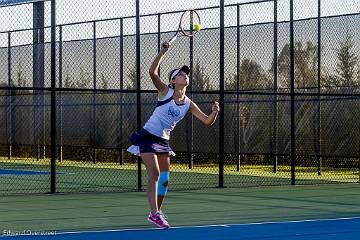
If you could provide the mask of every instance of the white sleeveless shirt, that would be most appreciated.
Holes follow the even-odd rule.
[[[190,107],[190,99],[185,95],[185,100],[183,104],[178,104],[174,101],[173,96],[174,90],[171,88],[169,88],[168,92],[163,100],[158,100],[157,105],[153,113],[149,119],[145,124],[143,128],[149,132],[154,135],[162,138],[168,140],[170,139],[170,134],[178,122],[183,119]]]

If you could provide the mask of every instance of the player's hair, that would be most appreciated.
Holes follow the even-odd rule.
[[[174,85],[173,85],[172,81],[175,77],[176,75],[173,76],[174,72],[178,70],[179,69],[172,69],[174,70],[170,71],[169,76],[169,85],[168,86],[173,89],[174,89]]]
[[[169,85],[168,85],[169,87],[174,89],[174,84],[173,86],[172,81],[180,71],[182,71],[186,73],[188,75],[190,74],[190,70],[188,66],[186,65],[185,65],[180,68],[174,69],[171,71],[170,70],[169,77]]]

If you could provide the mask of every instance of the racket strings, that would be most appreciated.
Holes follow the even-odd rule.
[[[196,11],[192,10],[191,10],[184,12],[181,18],[180,26],[181,30],[182,33],[187,36],[191,36],[195,34],[197,32],[195,31],[194,30],[194,25],[196,24],[200,24],[200,18]]]

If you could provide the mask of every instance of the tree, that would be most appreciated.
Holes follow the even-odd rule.
[[[295,88],[307,88],[317,86],[317,77],[316,79],[317,71],[317,48],[318,46],[309,41],[304,44],[298,41],[294,43],[295,67]],[[281,87],[290,88],[290,45],[286,44],[282,49],[278,57],[278,63],[279,85]],[[274,66],[274,60],[270,71],[273,72]]]
[[[251,89],[268,88],[270,83],[269,79],[261,65],[259,65],[256,61],[249,59],[245,59],[241,62],[240,67],[240,77],[239,88],[242,89],[247,89],[247,90]],[[236,84],[237,86],[237,74],[233,74],[233,78],[230,82],[226,82],[226,89],[237,89]]]
[[[16,70],[18,70],[16,74],[16,78],[15,80],[17,81],[13,81],[11,78],[11,82],[10,85],[13,86],[22,87],[26,87],[28,85],[28,81],[27,80],[24,76],[23,71],[22,61],[21,60],[18,64],[18,69]]]
[[[20,69],[17,73],[17,81],[18,87],[26,87],[27,83],[27,79],[23,76],[23,71]]]
[[[358,84],[356,80],[357,70],[356,72],[356,67],[358,62],[358,58],[356,54],[353,49],[354,45],[354,43],[352,39],[352,36],[348,35],[347,35],[345,40],[341,42],[340,43],[340,47],[337,51],[338,62],[336,66],[336,78],[338,82],[337,83],[338,86],[353,86]]]
[[[107,79],[106,80],[104,75],[102,72],[101,77],[101,82],[102,86],[100,86],[104,89],[108,89],[108,85],[109,81]]]
[[[130,72],[126,75],[128,76],[130,81],[128,85],[126,86],[125,87],[125,88],[130,89],[136,89],[137,85],[137,73],[135,65],[134,67],[130,69]],[[140,80],[142,80],[143,76],[144,75],[140,74]]]
[[[234,148],[240,144],[246,148],[261,143],[263,140],[263,131],[264,124],[259,124],[259,120],[266,121],[266,117],[261,116],[264,112],[266,106],[260,102],[263,97],[247,95],[243,98],[238,95],[232,97],[236,104],[226,104],[224,112],[233,114],[229,119],[227,123],[234,131]],[[265,89],[270,87],[270,82],[265,70],[256,61],[249,59],[243,59],[240,65],[239,89],[243,90],[258,89]],[[230,81],[226,81],[226,89],[237,89],[237,74],[234,74]],[[238,143],[239,136],[240,135],[242,140]]]
[[[332,140],[326,146],[327,149],[324,151],[329,151],[333,152],[338,151],[346,151],[346,153],[351,154],[351,152],[356,152],[358,147],[357,144],[360,138],[359,132],[353,130],[358,128],[358,123],[357,118],[359,115],[358,104],[356,100],[350,100],[344,101],[340,99],[336,99],[326,110],[327,117],[324,119],[323,123],[327,129],[341,129],[341,131],[328,131],[328,138]],[[360,78],[360,72],[358,58],[354,49],[354,44],[353,37],[347,34],[344,40],[339,42],[339,48],[336,49],[337,61],[335,72],[327,75],[327,82],[328,86],[337,87],[350,87],[359,86]],[[347,94],[349,89],[342,89],[342,93]],[[356,92],[355,88],[351,89]]]
[[[89,76],[90,74],[86,72],[81,68],[80,69],[80,73],[79,82],[78,80],[75,84],[76,87],[81,88],[88,88],[91,82],[91,77]]]
[[[65,80],[63,86],[65,88],[75,88],[75,85],[71,79],[69,74],[67,71],[65,75]]]
[[[204,67],[202,66],[201,65],[199,61],[197,61],[195,65],[195,69],[194,69],[192,74],[193,80],[193,90],[205,90],[203,91],[209,90],[211,89],[210,80],[209,76],[204,72],[206,72]]]

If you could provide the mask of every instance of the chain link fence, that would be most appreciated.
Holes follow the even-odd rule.
[[[189,114],[178,125],[172,134],[171,144],[176,153],[172,160],[171,190],[226,187],[359,182],[360,158],[360,135],[358,130],[360,70],[359,0],[340,1],[306,0],[225,1],[223,9],[220,1],[184,1],[172,4],[149,1],[130,1],[120,4],[114,0],[90,1],[0,1],[0,15],[5,19],[0,26],[0,117],[2,124],[0,128],[0,194],[58,192],[135,191],[146,188],[145,167],[134,157],[125,152],[130,143],[129,136],[147,121],[156,104],[156,92],[148,75],[148,70],[163,41],[170,39],[177,29],[180,16],[184,10],[194,8],[200,13],[203,29],[193,38],[179,38],[170,49],[160,67],[160,76],[166,83],[169,71],[185,64],[190,66],[191,74],[187,95],[206,113],[211,112],[211,101],[223,99],[222,119],[209,128]],[[51,38],[51,15],[52,5],[56,13],[55,38]],[[51,62],[51,40],[55,45],[55,62]],[[52,139],[56,139],[56,155],[51,153]],[[56,112],[56,120],[51,120],[51,111]],[[52,126],[56,126],[56,135],[52,134]],[[54,70],[55,78],[50,77]]]

